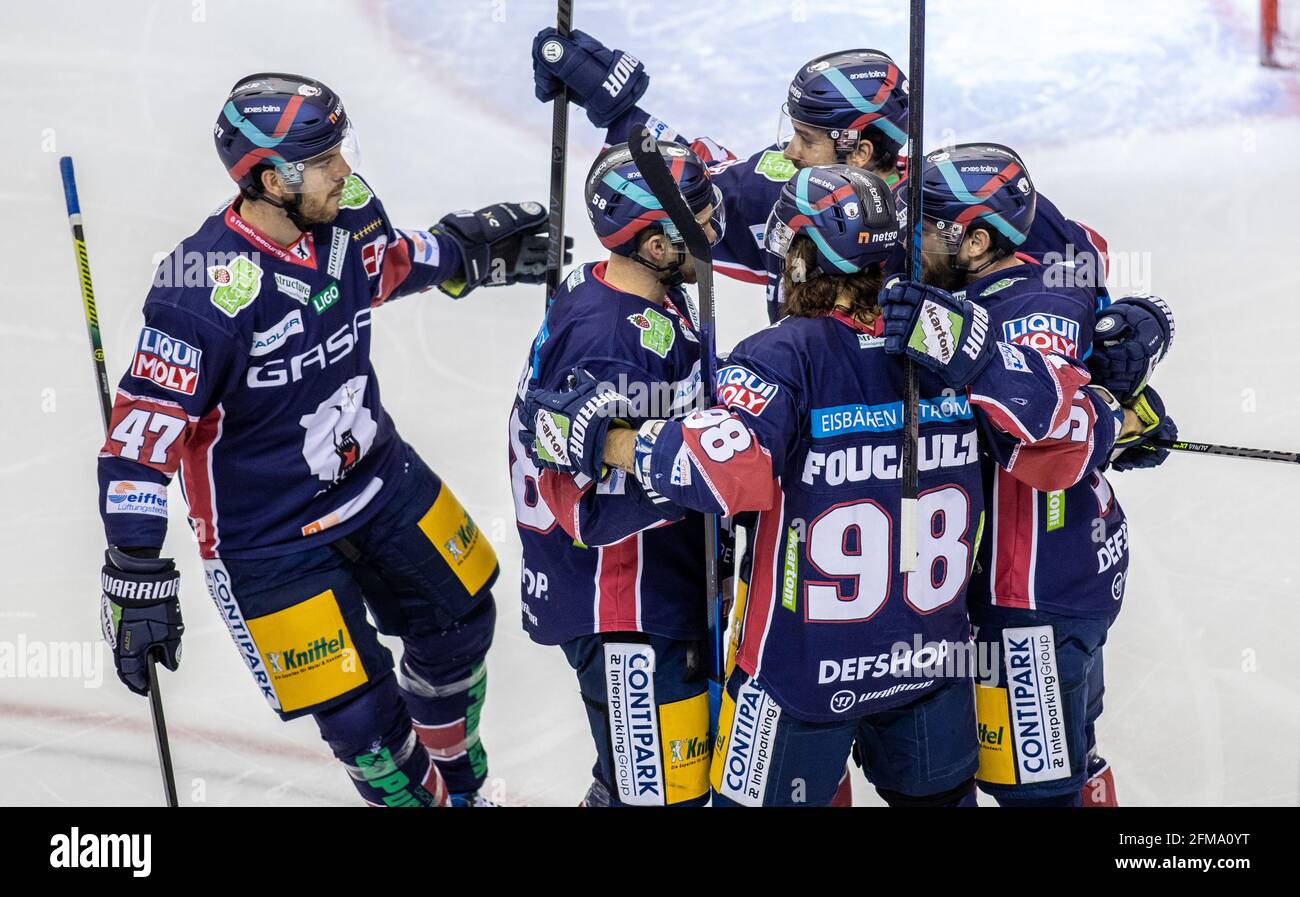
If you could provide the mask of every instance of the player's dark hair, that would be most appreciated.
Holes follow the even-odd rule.
[[[897,169],[901,148],[893,145],[880,130],[869,125],[864,129],[862,137],[870,141],[873,148],[872,155],[864,167],[874,171],[893,171]]]
[[[783,300],[781,313],[799,317],[819,317],[833,312],[838,299],[844,297],[850,300],[849,316],[860,318],[867,313],[878,314],[877,298],[883,283],[883,273],[878,263],[851,274],[830,274],[818,271],[816,248],[811,239],[800,233],[791,242],[782,276]],[[811,276],[801,282],[795,282],[790,274],[800,264]]]

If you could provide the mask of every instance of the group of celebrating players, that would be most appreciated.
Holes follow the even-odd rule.
[[[537,99],[568,95],[607,136],[583,186],[586,209],[608,258],[573,268],[553,296],[522,373],[509,421],[510,475],[522,546],[522,625],[537,643],[560,646],[576,674],[597,754],[584,806],[849,806],[851,759],[891,806],[975,806],[976,784],[1003,805],[1115,806],[1114,780],[1095,743],[1104,687],[1101,650],[1122,603],[1128,563],[1128,526],[1104,472],[1160,465],[1176,429],[1148,380],[1173,341],[1173,316],[1160,298],[1107,294],[1105,241],[1042,197],[1018,153],[992,142],[966,143],[907,158],[907,77],[882,51],[848,50],[811,59],[789,85],[779,141],[742,161],[708,139],[689,141],[637,106],[650,81],[640,61],[581,32],[541,31],[532,45]],[[323,83],[270,72],[237,83],[216,124],[217,149],[241,191],[180,248],[228,254],[199,284],[154,281],[135,358],[119,386],[110,433],[100,454],[101,508],[110,546],[103,571],[103,621],[123,682],[143,694],[152,658],[176,669],[182,629],[174,561],[162,557],[167,484],[179,468],[211,595],[267,701],[285,719],[311,715],[366,803],[391,806],[485,805],[486,754],[478,733],[494,619],[495,553],[448,488],[399,437],[381,406],[368,350],[371,308],[435,285],[457,298],[476,287],[541,282],[547,214],[534,202],[450,214],[426,230],[395,230],[356,167],[344,106]],[[771,323],[720,358],[715,383],[703,382],[699,315],[687,290],[700,272],[626,145],[644,125],[712,245],[715,269],[764,289]],[[731,643],[720,707],[709,708],[705,515],[725,520],[721,560],[732,577]],[[919,368],[916,569],[899,564],[906,362]],[[907,178],[922,178],[920,279],[907,281]],[[403,639],[398,665],[375,631]]]

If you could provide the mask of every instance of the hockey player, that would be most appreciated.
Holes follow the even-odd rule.
[[[133,692],[147,693],[149,656],[176,670],[183,628],[175,562],[160,555],[166,529],[167,485],[179,470],[211,597],[266,701],[285,720],[310,714],[365,802],[378,806],[478,805],[488,762],[477,728],[486,688],[484,658],[493,636],[494,550],[453,494],[400,437],[382,405],[370,355],[372,310],[386,301],[436,286],[456,298],[480,286],[542,281],[547,217],[540,205],[506,203],[448,215],[429,230],[395,230],[370,186],[355,173],[355,140],[341,99],[321,82],[291,74],[261,73],[239,80],[225,101],[213,131],[218,154],[240,191],[179,245],[171,259],[185,260],[186,276],[161,266],[144,304],[144,325],[131,366],[119,383],[107,438],[99,455],[100,506],[109,546],[102,576],[103,626],[121,679]],[[375,630],[402,638],[405,649],[398,670]],[[191,278],[191,259],[203,262]]]
[[[609,259],[575,269],[560,287],[522,376],[510,424],[510,463],[517,522],[523,549],[522,624],[534,642],[560,646],[576,673],[598,756],[585,806],[685,806],[706,803],[710,737],[702,637],[706,631],[702,517],[696,513],[659,513],[632,478],[617,470],[599,481],[537,469],[519,437],[521,404],[527,387],[560,388],[576,367],[636,398],[624,415],[631,426],[652,418],[680,416],[697,407],[701,395],[700,348],[680,284],[695,282],[695,264],[659,204],[646,187],[625,143],[608,148],[596,159],[585,182],[586,209]],[[682,195],[715,242],[724,230],[717,193],[703,164],[686,147],[666,142],[659,144]]]
[[[906,221],[906,158],[901,155],[907,140],[908,100],[906,75],[886,53],[871,49],[851,49],[822,55],[801,66],[788,86],[776,142],[742,161],[713,141],[703,137],[689,144],[710,166],[724,200],[731,228],[715,251],[715,269],[736,279],[767,286],[769,321],[780,318],[780,264],[764,250],[769,215],[784,183],[800,168],[844,162],[869,170],[883,178],[893,191],[900,222]],[[634,126],[644,124],[657,137],[688,143],[668,125],[636,105],[649,86],[649,77],[641,62],[622,50],[611,50],[580,30],[563,39],[552,27],[538,32],[532,47],[536,97],[546,103],[567,86],[571,100],[586,108],[593,125],[606,129],[606,143],[622,142]],[[1066,217],[1041,195],[1037,217],[1021,252],[1071,264],[1070,273],[1077,283],[1086,280],[1103,295],[1107,261],[1105,241],[1093,230]]]
[[[1114,802],[1113,784],[1104,761],[1096,755],[1094,725],[1103,705],[1102,646],[1122,604],[1129,554],[1127,522],[1103,472],[1109,454],[1092,450],[1076,485],[1052,489],[986,462],[983,479],[990,508],[991,538],[982,547],[970,591],[972,616],[980,643],[1001,651],[1004,663],[978,687],[982,755],[979,785],[1004,805],[1080,805],[1088,776],[1105,776],[1103,802]],[[958,145],[927,156],[923,178],[923,279],[987,307],[994,336],[1014,346],[1084,360],[1107,335],[1140,330],[1147,339],[1146,361],[1138,365],[1132,339],[1109,340],[1097,369],[1141,424],[1118,441],[1112,465],[1116,470],[1158,464],[1164,456],[1143,443],[1150,438],[1173,438],[1176,431],[1156,393],[1144,383],[1172,337],[1172,322],[1162,301],[1132,297],[1118,301],[1099,326],[1095,290],[1070,280],[1069,273],[1021,253],[1035,217],[1036,193],[1021,158],[1004,146],[983,143]],[[1069,438],[1092,440],[1081,421],[1072,421]]]
[[[979,461],[980,431],[999,434],[1008,466],[1048,489],[1067,485],[1092,455],[1107,452],[1121,426],[1122,412],[1089,387],[1082,366],[996,342],[980,307],[916,283],[890,289],[883,312],[875,303],[899,229],[887,184],[875,175],[842,165],[801,170],[783,189],[769,242],[782,259],[790,316],[738,344],[717,376],[721,407],[623,430],[610,427],[610,410],[622,408],[626,396],[588,377],[570,392],[530,391],[522,418],[541,462],[599,479],[603,461],[629,474],[653,502],[725,515],[757,510],[755,562],[736,666],[727,684],[711,772],[715,806],[825,805],[831,802],[855,737],[863,750],[865,772],[891,806],[973,806],[977,748],[973,694],[965,663],[971,630],[963,597],[984,520]],[[897,355],[905,352],[926,368],[921,374],[919,571],[904,575],[897,569],[901,409],[906,375]],[[1076,418],[1082,422],[1089,440],[1048,439]]]

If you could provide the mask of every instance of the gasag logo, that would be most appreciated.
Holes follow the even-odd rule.
[[[716,375],[719,399],[722,404],[744,410],[755,416],[761,415],[766,406],[779,390],[777,385],[769,383],[755,373],[740,365],[729,365],[720,369]]]
[[[186,395],[194,395],[199,377],[202,351],[182,340],[177,339],[160,330],[147,326],[143,328],[131,369],[131,376],[150,381],[168,390]]]
[[[1053,352],[1073,357],[1077,355],[1079,332],[1079,323],[1067,317],[1045,313],[1035,313],[1003,323],[1004,341],[1014,344],[1028,346],[1042,353]]]

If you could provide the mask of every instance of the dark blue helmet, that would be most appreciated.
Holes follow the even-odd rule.
[[[344,143],[350,136],[349,120],[340,98],[323,83],[299,75],[280,73],[259,73],[241,79],[232,90],[216,122],[214,136],[217,151],[232,179],[246,192],[258,193],[262,190],[258,176],[263,168],[274,167],[288,190],[302,183],[303,163]]]
[[[801,234],[808,236],[815,246],[818,270],[835,275],[853,274],[888,259],[900,236],[900,229],[891,192],[882,179],[873,173],[847,165],[829,165],[802,169],[785,184],[769,218],[766,234],[766,248],[784,261],[794,238]]]
[[[930,153],[926,158],[922,181],[922,214],[924,219],[934,222],[943,242],[954,255],[973,226],[984,226],[992,235],[994,244],[1005,253],[1012,253],[1025,242],[1033,222],[1036,204],[1036,191],[1021,158],[1008,147],[990,143],[973,143],[959,145]]]
[[[598,156],[586,179],[585,187],[586,207],[601,244],[616,254],[632,256],[637,246],[638,235],[651,226],[659,227],[673,243],[681,243],[682,239],[658,201],[646,186],[625,142],[609,147]],[[687,146],[667,141],[656,141],[657,148],[666,161],[688,207],[697,214],[714,205],[711,220],[715,234],[714,243],[721,239],[725,226],[722,197],[712,182],[706,166]]]
[[[869,131],[873,143],[883,142],[883,149],[898,152],[907,142],[908,112],[909,105],[907,80],[902,71],[887,54],[877,50],[860,49],[837,52],[816,58],[802,67],[790,84],[785,112],[794,120],[828,131],[841,160],[855,150],[864,132]]]

